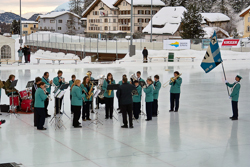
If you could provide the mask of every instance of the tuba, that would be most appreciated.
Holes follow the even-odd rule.
[[[163,88],[167,87],[168,85],[174,82],[176,82],[174,81],[182,75],[182,73],[178,75],[178,76],[170,78],[170,80],[163,84]]]

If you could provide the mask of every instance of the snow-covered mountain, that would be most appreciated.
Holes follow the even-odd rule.
[[[69,5],[69,1],[60,5],[52,11],[50,12],[56,12],[65,11],[69,11],[70,9]]]
[[[12,23],[13,20],[19,20],[20,18],[20,16],[14,13],[10,12],[6,12],[4,13],[0,13],[0,22],[11,23]],[[22,20],[28,20],[26,19],[22,17]]]

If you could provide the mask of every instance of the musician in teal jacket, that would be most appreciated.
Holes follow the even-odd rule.
[[[177,71],[175,71],[174,74],[173,81],[171,80],[169,84],[170,86],[171,84],[170,93],[170,108],[169,112],[174,112],[172,111],[178,112],[179,108],[179,104],[180,94],[181,90],[180,92],[182,82],[182,78],[180,77],[180,73]],[[175,111],[174,109],[175,107]]]
[[[80,87],[81,83],[81,81],[79,80],[74,80],[76,81],[72,84],[71,89],[72,98],[71,103],[71,112],[74,113],[73,118],[73,126],[76,128],[81,128],[79,121],[81,113],[81,108],[84,103],[83,99],[86,97],[85,93],[82,92],[82,88]]]
[[[155,82],[154,80],[154,84],[153,99],[154,97],[153,106],[153,110],[152,115],[153,117],[157,117],[158,113],[158,102],[159,92],[161,88],[161,82],[159,80],[159,75],[155,75],[154,78]]]
[[[142,90],[141,86],[140,86],[138,81],[134,81],[135,86],[138,93],[138,95],[133,95],[133,114],[135,119],[139,119],[139,117],[141,106],[141,102]]]
[[[89,98],[88,99],[86,95],[84,98],[84,101],[86,102],[84,102],[82,110],[82,119],[83,121],[90,120],[92,120],[89,118],[90,112],[90,104],[91,106],[93,96],[92,96]],[[91,92],[93,95],[93,89],[92,91],[90,90],[91,88],[92,85],[90,84],[90,80],[88,76],[85,76],[81,85],[81,88],[83,92],[84,93],[88,95]]]
[[[238,120],[238,102],[240,90],[241,87],[240,82],[242,78],[240,75],[237,75],[235,78],[236,82],[235,82],[232,84],[231,84],[227,81],[225,81],[226,85],[231,88],[232,88],[232,92],[229,97],[232,101],[232,106],[233,116],[229,118],[232,120]]]
[[[113,113],[114,101],[114,91],[112,90],[107,90],[108,85],[113,84],[115,84],[115,80],[113,79],[113,75],[110,73],[107,74],[107,79],[105,79],[103,84],[102,88],[105,92],[104,91],[105,107],[105,119],[111,118],[110,119],[114,118],[113,117]]]
[[[56,93],[59,88],[64,84],[65,84],[65,81],[62,77],[63,73],[60,69],[57,74],[59,75],[53,79],[53,82],[56,87],[54,93]],[[61,98],[55,98],[55,101],[56,105],[55,104],[56,110],[56,114],[60,113],[61,114],[63,113],[59,111],[61,111],[62,101],[64,96]]]
[[[147,81],[148,86],[143,89],[143,91],[144,91],[146,95],[145,99],[146,105],[146,111],[147,117],[146,121],[151,121],[152,119],[153,102],[153,90],[154,92],[153,82],[151,78],[148,78]]]
[[[53,81],[51,80],[49,80],[49,73],[47,72],[45,72],[42,78],[42,82],[44,82],[46,86],[47,95],[49,95],[51,92],[51,86]],[[46,98],[45,103],[46,117],[50,117],[52,116],[48,114],[48,111],[49,99],[47,99]]]
[[[72,75],[71,78],[70,82],[69,80],[70,88],[72,86],[76,78],[76,76],[74,75]],[[70,101],[72,98],[72,92],[70,90]]]
[[[45,130],[47,129],[43,127],[44,125],[46,113],[45,108],[44,101],[45,103],[45,100],[49,97],[45,94],[44,89],[45,91],[45,84],[46,83],[42,82],[38,85],[38,88],[35,93],[35,102],[34,106],[37,114],[36,120],[37,118],[37,129],[40,130]]]

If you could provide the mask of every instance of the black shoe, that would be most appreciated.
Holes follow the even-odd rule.
[[[175,112],[173,110],[169,110],[169,112]]]
[[[82,126],[74,126],[74,128],[82,128]]]
[[[113,117],[110,117],[110,119],[113,119]]]
[[[117,108],[117,110],[120,110],[120,108]]]
[[[151,121],[153,119],[148,120],[150,119],[145,119],[145,121]]]
[[[122,126],[120,127],[122,128],[128,128],[128,126],[124,125]]]
[[[78,122],[79,126],[80,125],[82,124]]]
[[[43,129],[36,129],[39,130],[46,130],[46,128],[41,128]]]
[[[95,113],[92,109],[91,113]]]
[[[238,118],[232,118],[232,120],[238,120]]]
[[[178,112],[178,110],[177,110],[173,112]]]
[[[0,115],[2,115],[1,112]]]
[[[121,114],[123,112],[119,111],[118,113]]]
[[[46,119],[47,118],[51,117],[51,115],[46,115]]]
[[[132,128],[131,129],[135,127],[131,126],[128,128]]]
[[[63,114],[61,111],[60,114]]]
[[[157,115],[152,115],[152,117],[157,117]]]
[[[233,117],[229,117],[229,119],[233,119]]]
[[[89,121],[91,121],[91,119],[89,118],[86,119]]]
[[[107,117],[105,117],[105,119],[110,119]]]
[[[3,124],[7,121],[4,120],[2,120],[0,121],[2,125]]]

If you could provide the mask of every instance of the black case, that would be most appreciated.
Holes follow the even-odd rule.
[[[9,107],[11,106],[7,105],[0,105],[1,111],[2,112],[8,112],[9,111]]]

